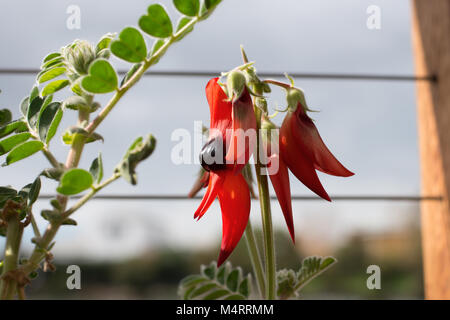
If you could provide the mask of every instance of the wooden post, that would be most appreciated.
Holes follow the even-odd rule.
[[[449,209],[450,189],[450,0],[412,0],[412,33],[416,75],[437,75],[437,82],[417,81],[417,97],[419,141],[421,168],[421,192],[423,196],[442,196],[444,201],[422,201],[421,206],[423,262],[424,268],[425,293],[426,299],[450,299],[450,213]]]

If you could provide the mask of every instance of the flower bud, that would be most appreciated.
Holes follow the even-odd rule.
[[[227,81],[227,86],[228,94],[230,99],[238,99],[241,95],[246,85],[246,78],[243,72],[238,70],[236,71],[232,71],[228,74]]]
[[[303,108],[307,109],[306,101],[305,98],[304,94],[302,90],[297,88],[288,88],[287,91],[286,97],[289,110],[291,111],[295,111],[299,103],[301,104]]]
[[[88,69],[90,64],[96,57],[94,48],[89,42],[82,40],[76,40],[75,42],[68,46],[63,49],[63,55],[70,68],[73,69],[74,73],[82,74],[83,75],[88,73]]]

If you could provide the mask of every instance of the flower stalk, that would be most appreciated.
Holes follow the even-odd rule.
[[[264,241],[265,263],[266,284],[265,289],[265,298],[271,300],[275,299],[276,285],[276,274],[275,253],[270,201],[270,197],[268,187],[268,182],[267,175],[264,174],[265,170],[262,166],[259,156],[260,152],[260,138],[257,134],[257,146],[255,166],[261,211],[263,234]],[[257,121],[257,129],[260,130],[262,113],[260,107],[264,108],[264,106],[255,106],[255,113]],[[262,89],[257,87],[254,89],[256,94],[262,94]]]
[[[258,286],[258,290],[262,298],[265,294],[265,277],[261,260],[258,248],[253,231],[250,220],[249,219],[245,232],[245,236],[247,248],[249,253],[250,259],[255,276],[257,285]]]

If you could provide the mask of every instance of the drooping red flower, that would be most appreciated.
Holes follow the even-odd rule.
[[[215,198],[219,198],[222,215],[222,242],[218,262],[219,266],[226,260],[238,243],[247,225],[250,211],[250,192],[246,181],[241,172],[253,152],[253,140],[242,146],[247,130],[256,130],[256,120],[250,95],[245,87],[240,97],[234,97],[229,102],[227,96],[218,82],[218,77],[209,81],[206,87],[206,94],[210,109],[210,132],[208,141],[203,148],[200,157],[201,164],[209,173],[208,187],[198,208],[194,214],[194,218],[200,219],[211,205]]]
[[[280,132],[280,150],[283,160],[294,175],[307,187],[321,197],[331,202],[331,199],[323,187],[317,175],[316,170],[335,176],[348,177],[354,174],[343,166],[333,155],[324,143],[318,131],[311,118],[307,115],[305,106],[298,102],[295,110],[290,110],[287,114],[282,124]]]

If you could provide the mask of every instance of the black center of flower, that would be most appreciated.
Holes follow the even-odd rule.
[[[201,151],[199,156],[200,162],[203,168],[207,171],[216,171],[224,169],[226,167],[225,160],[225,145],[221,137],[217,137],[208,141],[203,147]]]

